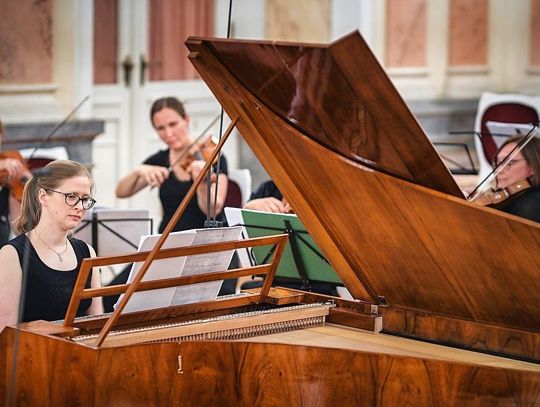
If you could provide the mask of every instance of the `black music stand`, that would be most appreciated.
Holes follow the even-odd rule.
[[[433,145],[440,148],[437,148],[439,154],[449,169],[452,174],[457,175],[474,175],[478,174],[478,170],[475,165],[471,154],[468,146],[466,143],[450,142],[434,142]],[[456,158],[449,158],[449,152],[450,152],[449,148],[456,149],[462,149],[465,154],[468,162],[466,163],[459,162]]]
[[[280,214],[231,208],[227,208],[226,213],[229,224],[243,226],[248,238],[267,236],[284,233],[289,235],[289,240],[286,246],[274,279],[287,285],[291,283],[303,290],[310,291],[317,285],[325,285],[335,287],[343,284],[338,276],[326,259],[296,215],[286,214]],[[273,253],[274,247],[268,247],[255,248],[249,252],[249,260],[251,264],[265,264]]]
[[[129,253],[137,250],[140,237],[151,234],[153,227],[153,221],[149,216],[148,210],[119,209],[107,208],[94,208],[86,213],[85,217],[75,232],[78,238],[85,241],[93,247],[99,256],[103,256]]]

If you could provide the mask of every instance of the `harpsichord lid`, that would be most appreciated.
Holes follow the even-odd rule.
[[[231,118],[239,117],[239,131],[293,207],[353,296],[377,302],[382,295],[390,305],[470,320],[527,329],[540,326],[540,302],[533,299],[530,294],[540,292],[540,227],[535,223],[466,202],[454,181],[413,116],[359,34],[353,33],[327,46],[271,42],[191,38],[187,41],[192,62]]]

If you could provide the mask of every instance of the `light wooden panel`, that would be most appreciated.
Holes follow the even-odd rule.
[[[387,2],[385,53],[385,66],[390,67],[418,67],[426,65],[426,32],[427,28],[426,13],[426,0],[409,0],[405,2],[400,0],[388,0]]]
[[[150,2],[148,11],[149,15],[149,77],[151,81],[166,80],[178,80],[199,78],[196,71],[187,59],[188,50],[183,43],[189,35],[199,35],[212,36],[214,31],[214,0],[155,0]]]
[[[530,30],[530,65],[540,67],[540,0],[530,0],[531,13]]]
[[[118,0],[94,0],[94,64],[93,68],[95,84],[113,84],[117,82],[117,66],[119,62],[118,49]]]
[[[487,64],[487,60],[488,24],[487,20],[488,8],[487,0],[451,0],[450,7],[450,27],[449,50],[449,63],[451,66],[468,65],[483,65]]]

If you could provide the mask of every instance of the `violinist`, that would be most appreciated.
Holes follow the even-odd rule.
[[[163,211],[163,218],[159,227],[160,234],[164,229],[205,164],[201,157],[197,157],[187,165],[182,165],[188,148],[193,146],[195,139],[189,132],[190,117],[186,114],[183,104],[175,97],[165,97],[155,101],[151,108],[150,117],[153,127],[162,141],[166,144],[167,148],[159,151],[151,156],[119,181],[116,188],[116,196],[120,198],[128,198],[147,186],[159,187],[159,196]],[[196,197],[192,199],[182,217],[174,227],[174,231],[202,228],[207,217],[216,214],[219,221],[226,197],[228,184],[226,159],[223,155],[219,162],[219,175],[212,174],[210,192],[205,178],[197,191]],[[210,214],[208,214],[207,201],[210,197]],[[213,166],[215,172],[218,167],[216,162]],[[217,196],[216,192],[216,180],[217,182]]]
[[[0,173],[2,176],[0,180],[0,247],[4,245],[9,239],[11,231],[10,219],[14,219],[18,217],[20,212],[20,201],[14,197],[10,190],[9,182],[17,177],[19,177],[24,173],[25,169],[21,160],[4,155],[0,154]],[[0,151],[1,149],[3,134],[3,126],[0,120]]]
[[[522,150],[509,161],[498,174],[496,178],[497,188],[501,190],[510,191],[507,198],[500,202],[489,205],[505,212],[538,222],[540,222],[540,139],[534,137],[524,146]],[[509,139],[500,147],[496,154],[495,165],[501,162],[504,158],[510,154],[513,149],[520,141],[524,137],[520,136],[516,136]],[[515,193],[516,186],[521,190]]]

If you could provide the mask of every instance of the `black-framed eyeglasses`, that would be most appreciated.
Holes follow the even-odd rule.
[[[97,201],[91,197],[81,197],[77,194],[72,192],[70,193],[65,193],[60,191],[49,189],[45,191],[58,193],[64,195],[66,204],[73,207],[77,205],[80,202],[82,202],[82,207],[86,210],[90,209],[94,206]]]
[[[507,162],[506,164],[506,168],[510,169],[511,167],[519,162],[524,161],[526,161],[526,159],[522,158],[524,159],[513,159]],[[495,160],[493,164],[494,167],[497,167],[502,161],[503,160],[497,161],[499,160]]]

